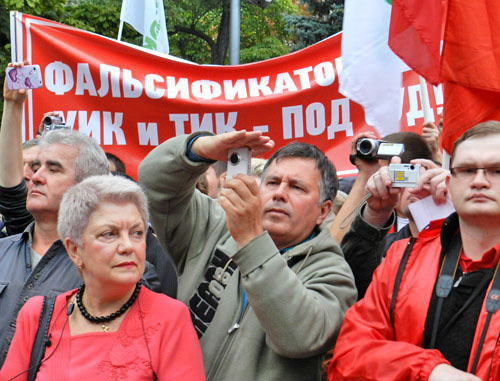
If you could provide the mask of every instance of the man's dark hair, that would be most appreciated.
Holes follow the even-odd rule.
[[[470,129],[465,131],[455,142],[452,151],[450,162],[450,167],[453,162],[456,150],[459,145],[465,141],[474,138],[482,137],[496,134],[500,134],[500,121],[491,120],[489,121],[480,123]]]
[[[338,180],[335,167],[331,161],[326,157],[322,151],[315,146],[310,144],[299,142],[293,142],[279,149],[270,157],[266,163],[262,174],[262,178],[265,177],[267,170],[271,163],[285,157],[297,157],[308,158],[314,160],[321,176],[319,184],[320,196],[320,204],[328,200],[334,201],[338,188]]]
[[[425,159],[432,160],[432,153],[430,148],[428,144],[424,138],[420,135],[416,133],[412,132],[399,132],[391,134],[384,137],[382,140],[391,143],[403,143],[405,148],[404,152],[400,155],[402,163],[410,163],[411,160],[416,159]]]
[[[111,153],[106,152],[106,156],[108,160],[114,164],[116,169],[115,172],[127,173],[126,172],[126,168],[124,162],[115,155]]]

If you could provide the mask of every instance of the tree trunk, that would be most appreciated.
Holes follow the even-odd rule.
[[[216,64],[223,65],[227,56],[228,49],[229,43],[230,21],[230,0],[223,0],[222,14],[219,26],[218,32],[217,41],[211,52],[211,63]]]

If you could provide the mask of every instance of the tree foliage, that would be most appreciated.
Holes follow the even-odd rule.
[[[175,1],[164,1],[171,54],[197,63],[228,64],[230,0],[177,0]],[[119,25],[119,17],[122,0],[0,0],[0,69],[0,83],[3,83],[5,65],[11,61],[10,42],[9,10],[14,10],[42,17],[113,38],[117,37]],[[241,0],[240,57],[240,62],[245,63],[263,60],[288,53],[292,44],[290,31],[286,27],[285,16],[300,12],[294,0],[273,0],[265,9],[248,3],[252,0]],[[142,46],[142,36],[125,22],[123,30],[122,40]]]
[[[168,23],[169,36],[171,43],[172,54],[198,63],[227,64],[229,37],[230,0],[181,0],[169,5],[166,10]],[[269,6],[264,9],[250,4],[245,1],[241,1],[240,56],[240,62],[245,63],[271,58],[288,52],[289,35],[285,28],[285,21],[284,16],[298,11],[291,0],[274,0]]]
[[[11,60],[10,31],[9,10],[16,10],[27,13],[54,20],[58,20],[64,13],[65,0],[0,0],[0,84],[3,89],[4,76],[5,78],[4,69]],[[3,96],[0,106],[0,113],[3,109]]]
[[[292,14],[285,16],[287,25],[286,30],[294,36],[294,45],[293,50],[298,50],[311,45],[342,30],[343,13],[344,5],[344,0],[299,0],[299,3],[305,11],[304,14]]]

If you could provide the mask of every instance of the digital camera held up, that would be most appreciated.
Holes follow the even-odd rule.
[[[389,164],[389,172],[392,182],[390,187],[395,187],[412,188],[416,186],[416,183],[419,178],[421,164]]]
[[[247,147],[242,147],[228,150],[228,157],[226,179],[229,180],[235,176],[240,173],[247,174],[247,176],[250,172],[251,160],[251,150]]]
[[[71,129],[70,125],[65,124],[63,118],[59,116],[45,116],[43,120],[44,132],[53,130],[58,129]]]
[[[362,138],[357,141],[356,148],[356,156],[364,160],[385,159],[387,160],[394,156],[400,156],[404,151],[404,144],[400,143],[390,143],[379,140],[366,138]]]

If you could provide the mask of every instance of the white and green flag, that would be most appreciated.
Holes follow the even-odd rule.
[[[164,11],[163,0],[123,0],[120,17],[120,23],[126,22],[143,35],[143,46],[147,48],[167,54],[169,53],[169,46],[166,25],[166,21]],[[119,40],[121,37],[121,33],[119,33]]]
[[[406,66],[390,49],[388,45],[388,39],[391,11],[391,5],[389,0],[345,0],[341,51],[342,59],[342,69],[339,75],[339,91],[348,98],[358,103],[364,108],[366,122],[374,127],[381,136],[400,131],[399,123],[402,105],[402,95],[401,90],[402,72]]]

